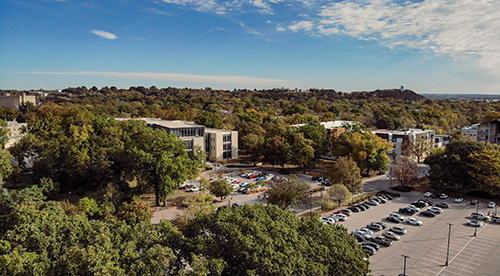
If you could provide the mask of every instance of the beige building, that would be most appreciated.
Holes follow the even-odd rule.
[[[208,156],[208,160],[215,161],[233,159],[238,157],[238,132],[236,131],[217,129],[205,128],[205,150]]]
[[[19,123],[16,121],[7,121],[7,127],[9,131],[8,137],[9,139],[5,147],[8,148],[15,144],[18,140],[19,141],[24,134],[22,133],[23,129],[27,127],[27,123]]]
[[[0,96],[0,106],[2,106],[17,109],[24,103],[29,102],[33,103],[34,106],[36,106],[36,97],[34,96],[27,96],[24,92],[23,94],[14,96],[10,96],[8,93],[6,96]]]
[[[500,144],[500,120],[494,120],[494,121],[483,123],[479,126],[477,140],[479,142],[489,142],[493,144]]]
[[[175,133],[179,139],[186,142],[186,150],[190,151],[198,146],[207,153],[207,159],[211,161],[217,161],[238,158],[238,132],[227,130],[206,128],[205,126],[194,124],[193,122],[176,120],[171,121],[154,118],[140,118],[138,119],[146,121],[148,127],[165,130],[168,133]],[[117,120],[129,120],[122,118],[117,118]]]

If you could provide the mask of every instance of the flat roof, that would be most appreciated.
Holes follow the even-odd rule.
[[[148,124],[154,124],[165,127],[170,128],[188,128],[201,127],[205,127],[201,125],[194,124],[194,122],[177,120],[163,120],[159,118],[114,118],[117,120],[130,120],[134,119],[141,120],[145,121]]]
[[[206,128],[205,131],[205,133],[223,133],[236,132],[233,130],[228,130],[220,129]]]

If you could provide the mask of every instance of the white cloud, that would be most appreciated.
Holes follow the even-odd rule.
[[[262,34],[258,32],[258,31],[253,28],[247,26],[241,21],[239,21],[239,24],[245,31],[246,32],[250,34],[261,36]]]
[[[223,84],[240,85],[277,87],[278,86],[295,86],[297,83],[293,81],[278,79],[260,78],[240,76],[218,76],[196,75],[172,73],[162,73],[142,72],[138,73],[132,72],[84,71],[79,72],[15,72],[22,74],[54,75],[65,75],[88,76],[95,76],[118,77],[122,78],[144,80],[167,81],[190,82],[212,84]]]
[[[316,20],[295,22],[287,28],[293,31],[303,30],[313,35],[329,35],[341,33],[365,40],[375,39],[380,43],[390,48],[405,47],[427,50],[449,55],[456,58],[478,57],[477,65],[495,74],[500,74],[500,1],[488,0],[427,0],[417,3],[381,0],[364,1],[332,3],[324,6],[318,11]]]
[[[118,38],[117,36],[109,32],[104,31],[100,30],[93,30],[90,32],[96,35],[100,36],[104,38],[113,40]]]
[[[307,21],[303,20],[295,23],[289,26],[288,29],[289,29],[293,31],[297,31],[302,29],[306,31],[309,31],[313,29],[314,25],[312,21]]]

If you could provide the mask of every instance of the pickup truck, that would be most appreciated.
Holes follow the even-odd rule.
[[[500,223],[500,217],[494,216],[493,215],[491,219],[493,222]]]
[[[484,220],[486,221],[490,219],[490,217],[482,213],[472,213],[471,216],[473,218],[477,218],[479,220]]]

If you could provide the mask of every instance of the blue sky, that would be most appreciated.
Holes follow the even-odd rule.
[[[500,94],[500,0],[430,0],[410,1],[366,0],[362,1],[268,0],[100,0],[1,0],[0,5],[0,89],[58,89],[81,86],[92,87],[115,86],[119,88],[134,86],[180,87],[225,89],[242,88],[255,89],[280,87],[305,89],[312,88],[324,88],[347,92],[405,87],[419,93]]]

